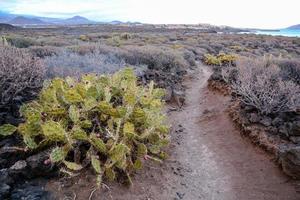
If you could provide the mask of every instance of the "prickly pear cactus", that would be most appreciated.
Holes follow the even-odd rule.
[[[164,158],[165,154],[162,150],[169,142],[168,128],[165,124],[165,116],[162,112],[164,90],[154,88],[153,81],[146,87],[138,86],[136,78],[132,69],[127,68],[112,75],[99,76],[91,74],[83,76],[79,81],[69,77],[65,79],[56,78],[49,82],[45,82],[44,87],[37,100],[22,106],[20,112],[26,121],[16,129],[23,136],[25,145],[32,150],[41,147],[48,147],[53,149],[49,157],[52,163],[56,163],[70,171],[79,171],[90,162],[97,176],[98,184],[104,179],[113,180],[122,175],[130,180],[130,173],[141,168],[145,160],[150,159],[157,161]],[[3,128],[5,134],[11,134],[15,129],[11,125]]]
[[[8,43],[5,36],[1,36],[0,39],[0,45],[4,46],[8,46]]]

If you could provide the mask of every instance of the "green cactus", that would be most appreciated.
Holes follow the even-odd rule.
[[[9,45],[5,36],[1,36],[0,39],[0,45],[4,46],[8,46]]]
[[[71,171],[80,171],[86,164],[79,163],[74,159],[75,155],[74,151],[75,147],[83,150],[80,155],[90,162],[97,175],[97,181],[99,185],[103,178],[110,180],[116,180],[118,176],[128,177],[130,183],[130,173],[142,167],[145,156],[158,162],[165,154],[162,150],[169,142],[168,128],[165,123],[165,116],[162,112],[164,90],[154,87],[153,81],[147,86],[139,86],[135,75],[132,69],[127,68],[112,75],[99,76],[91,74],[83,76],[79,81],[71,78],[61,79],[57,78],[45,83],[38,99],[22,106],[20,112],[26,121],[17,128],[8,124],[0,127],[1,135],[9,135],[16,131],[23,136],[25,145],[30,149],[36,149],[41,146],[53,149],[49,157],[51,162],[67,168]]]

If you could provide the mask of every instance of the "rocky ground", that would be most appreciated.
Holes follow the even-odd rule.
[[[300,184],[285,176],[266,153],[241,136],[228,115],[226,109],[230,103],[230,99],[207,89],[207,80],[211,73],[207,67],[202,67],[198,70],[190,72],[185,81],[186,93],[186,105],[180,110],[175,111],[169,106],[169,121],[172,126],[172,142],[169,151],[170,157],[162,164],[150,163],[133,177],[133,187],[129,188],[115,183],[110,183],[99,190],[94,190],[94,181],[89,172],[76,179],[59,179],[53,180],[46,185],[46,189],[52,193],[55,199],[104,199],[125,200],[134,199],[138,200],[183,199],[191,200],[206,199],[213,199],[232,200],[237,199],[291,200],[300,198]]]

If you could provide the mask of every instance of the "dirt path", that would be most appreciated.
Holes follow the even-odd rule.
[[[207,90],[206,86],[210,73],[208,69],[204,67],[192,72],[185,82],[187,88],[186,101],[186,105],[182,111],[177,111],[169,113],[169,120],[173,127],[172,136],[172,145],[170,149],[170,158],[160,166],[156,164],[149,164],[141,171],[137,173],[133,179],[134,186],[129,189],[115,183],[110,184],[109,189],[105,189],[95,192],[92,199],[137,200],[177,200],[181,199],[190,200],[196,200],[200,199],[209,200],[263,200],[293,200],[300,199],[300,195],[295,188],[295,183],[290,182],[288,177],[284,176],[278,168],[263,151],[255,147],[248,141],[242,138],[239,133],[234,127],[225,110],[230,99]],[[58,182],[51,183],[49,188],[56,191],[61,200],[64,197],[74,197],[73,194],[76,194],[77,199],[88,199],[91,191],[93,182],[86,182],[81,180],[72,186],[63,188],[60,188]]]

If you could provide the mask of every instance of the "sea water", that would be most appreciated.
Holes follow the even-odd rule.
[[[296,30],[297,29],[280,29],[282,30],[274,31],[256,31],[255,34],[271,35],[276,36],[280,36],[295,37],[300,37],[300,29]]]

